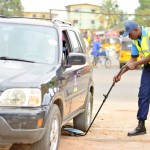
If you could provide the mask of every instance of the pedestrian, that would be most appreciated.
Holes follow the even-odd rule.
[[[146,134],[145,120],[147,120],[147,116],[149,111],[150,95],[150,46],[150,31],[149,29],[139,25],[134,21],[128,21],[124,24],[125,28],[125,31],[122,37],[129,36],[130,39],[132,39],[131,58],[130,59],[122,70],[120,75],[115,75],[113,79],[114,82],[116,82],[120,81],[122,75],[129,70],[131,70],[135,69],[138,65],[142,65],[142,72],[140,86],[138,96],[138,110],[137,115],[138,125],[133,131],[129,132],[128,131],[128,136],[132,136]],[[139,60],[137,60],[138,55],[142,55],[143,58]]]
[[[96,36],[93,43],[92,48],[91,55],[93,55],[93,65],[96,66],[98,59],[97,61],[98,57],[99,51],[101,47],[98,36]]]

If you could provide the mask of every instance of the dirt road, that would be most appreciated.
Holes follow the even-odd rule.
[[[149,150],[150,148],[150,131],[149,129],[150,125],[150,121],[147,121],[146,124],[148,130],[146,135],[139,136],[133,137],[129,137],[127,136],[127,132],[132,130],[137,124],[137,123],[136,119],[133,119],[136,114],[136,104],[132,102],[133,103],[124,103],[122,106],[122,103],[117,101],[118,102],[110,102],[105,105],[103,111],[99,114],[94,123],[88,134],[84,137],[75,137],[62,135],[61,137],[59,150],[128,150]]]
[[[127,134],[128,131],[132,131],[137,125],[136,115],[137,111],[137,102],[135,93],[137,92],[139,83],[136,81],[139,81],[140,73],[139,71],[135,71],[125,77],[121,84],[114,91],[113,89],[112,95],[108,96],[111,97],[106,101],[94,123],[91,128],[89,132],[86,136],[82,137],[67,136],[62,132],[60,143],[59,150],[149,150],[150,148],[150,118],[146,121],[147,133],[147,134],[139,136],[132,137],[128,137]],[[102,92],[96,90],[95,96],[94,109],[93,113],[94,115],[97,111],[102,101],[103,100],[99,101],[99,99],[98,95]],[[110,72],[107,70],[105,75],[104,70],[103,72],[97,69],[98,70],[95,70],[97,74],[101,74],[100,78],[103,78],[103,76],[110,76],[111,72],[113,72],[112,75],[114,73],[112,69]],[[103,90],[105,90],[106,84],[107,82],[112,83],[106,79],[108,81],[96,81],[96,84],[102,83]],[[123,86],[128,85],[129,80],[128,82],[129,76],[131,81],[133,76],[135,81],[135,83],[131,84],[130,86],[125,87]],[[126,89],[121,93],[122,97],[118,94],[117,90],[119,91],[119,88]],[[136,92],[132,92],[132,97],[129,95],[131,90]]]

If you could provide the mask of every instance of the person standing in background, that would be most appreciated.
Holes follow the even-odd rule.
[[[97,64],[97,59],[99,52],[99,51],[101,47],[99,40],[99,38],[100,37],[96,36],[95,37],[92,48],[91,55],[93,55],[93,65],[96,66]]]

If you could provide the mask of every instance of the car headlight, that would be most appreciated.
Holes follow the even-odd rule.
[[[41,91],[40,89],[36,89],[32,88],[34,89],[29,88],[31,89],[25,88],[14,88],[12,89],[8,89],[3,92],[0,97],[0,106],[22,106],[26,107],[30,106],[33,107],[40,106],[41,104]]]

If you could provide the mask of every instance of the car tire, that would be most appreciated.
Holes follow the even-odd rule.
[[[44,135],[42,139],[39,141],[33,144],[32,143],[32,148],[30,149],[35,150],[58,150],[59,141],[60,137],[61,127],[61,118],[60,111],[57,105],[53,104],[55,105],[52,105],[50,112],[50,116],[46,130]]]
[[[93,101],[93,96],[91,92],[88,93],[90,94],[88,94],[86,99],[87,99],[85,107],[85,111],[74,118],[73,117],[73,122],[74,128],[84,131],[84,132],[87,131],[87,130],[90,125],[92,118]]]

